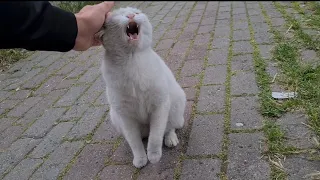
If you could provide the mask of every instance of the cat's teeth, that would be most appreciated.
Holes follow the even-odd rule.
[[[129,29],[129,25],[127,25],[128,30]]]
[[[137,28],[139,28],[139,25],[137,25]]]

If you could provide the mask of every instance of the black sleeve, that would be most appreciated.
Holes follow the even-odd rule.
[[[9,2],[0,2],[0,49],[19,48],[23,48],[29,50],[35,50],[56,51],[65,52],[70,50],[74,47],[78,29],[76,19],[74,14],[63,10],[53,6],[48,1],[26,1],[22,2],[14,1]]]

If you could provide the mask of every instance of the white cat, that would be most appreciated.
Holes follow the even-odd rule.
[[[146,165],[148,158],[151,163],[155,163],[159,161],[162,155],[162,151],[163,137],[166,146],[171,147],[176,146],[179,142],[175,130],[183,127],[184,123],[184,112],[186,101],[186,96],[183,90],[176,81],[174,75],[161,58],[152,48],[152,26],[146,15],[139,10],[131,7],[116,9],[107,19],[103,29],[100,33],[105,51],[105,59],[102,63],[102,71],[106,86],[107,97],[110,105],[110,117],[113,124],[118,131],[123,135],[130,146],[134,157],[133,164],[135,167],[140,168]],[[142,137],[148,137],[147,155],[142,141]]]

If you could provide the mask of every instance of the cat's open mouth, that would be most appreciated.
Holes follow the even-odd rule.
[[[139,29],[139,25],[135,22],[129,22],[128,26],[127,24],[126,32],[127,36],[131,39],[129,40],[136,40],[138,39]]]

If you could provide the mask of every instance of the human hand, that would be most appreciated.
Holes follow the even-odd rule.
[[[114,1],[108,1],[98,4],[94,5],[90,6],[90,5],[84,7],[77,13],[75,15],[77,21],[78,29],[78,33],[76,38],[75,45],[73,49],[77,51],[84,51],[88,49],[93,46],[97,46],[101,45],[101,42],[95,37],[97,32],[101,29],[104,23],[109,11],[111,10],[114,5]]]

